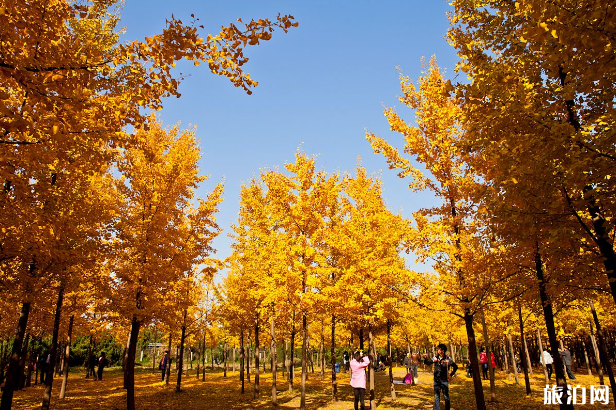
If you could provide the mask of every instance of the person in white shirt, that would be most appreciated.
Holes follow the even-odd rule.
[[[548,352],[547,348],[544,348],[542,355],[542,360],[546,367],[548,374],[548,378],[550,381],[553,371],[553,366],[552,368],[553,360],[552,355]]]

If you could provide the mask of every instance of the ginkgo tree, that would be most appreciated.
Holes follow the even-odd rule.
[[[415,85],[408,77],[401,76],[401,102],[415,112],[416,127],[406,123],[394,109],[386,108],[385,114],[392,130],[404,135],[404,152],[425,167],[426,173],[420,170],[383,139],[369,132],[365,135],[376,153],[383,153],[391,167],[401,169],[399,176],[412,178],[408,186],[414,191],[429,190],[442,201],[442,205],[418,211],[414,214],[416,226],[409,238],[412,248],[422,259],[433,258],[435,271],[439,274],[440,288],[456,300],[457,313],[464,319],[469,347],[469,356],[473,370],[475,392],[477,408],[486,408],[479,372],[473,319],[486,294],[486,286],[493,278],[476,263],[485,248],[479,226],[473,222],[474,208],[473,195],[478,189],[478,182],[473,170],[464,162],[456,145],[465,137],[465,126],[462,121],[461,111],[455,96],[450,95],[450,88],[433,56],[424,72]]]
[[[366,171],[361,165],[356,168],[355,175],[346,175],[343,181],[342,190],[344,194],[341,199],[343,220],[339,227],[336,250],[340,253],[341,274],[340,281],[346,285],[344,290],[345,296],[341,308],[347,311],[342,320],[361,329],[367,329],[371,354],[376,357],[374,338],[376,332],[390,327],[397,314],[396,308],[412,284],[411,272],[406,269],[404,260],[400,255],[409,229],[408,222],[400,216],[387,210],[382,195],[381,180],[368,176]],[[375,409],[374,367],[370,366],[370,408]],[[395,391],[391,380],[392,396],[395,400]]]
[[[214,215],[222,198],[222,185],[218,185],[206,200],[198,200],[198,207],[193,207],[194,191],[205,178],[199,175],[197,164],[201,155],[193,130],[180,131],[178,126],[166,131],[153,115],[146,129],[138,129],[134,138],[140,143],[122,152],[117,170],[121,175],[117,182],[117,189],[122,201],[116,224],[116,239],[113,266],[114,281],[110,283],[115,308],[131,326],[125,361],[127,400],[127,407],[134,410],[134,361],[140,327],[157,315],[168,292],[173,291],[174,283],[185,280],[196,265],[201,264],[211,251],[211,241],[220,231],[214,220]]]
[[[542,185],[527,189],[526,200],[536,199],[556,219],[564,210],[580,229],[574,233],[583,248],[591,247],[597,250],[616,304],[616,257],[612,236],[615,212],[613,171],[615,162],[613,133],[616,122],[613,104],[616,94],[614,65],[607,63],[616,57],[613,42],[615,30],[613,8],[608,0],[563,1],[559,2],[547,0],[493,1],[481,2],[487,7],[479,7],[475,1],[457,0],[452,2],[453,8],[449,38],[461,59],[458,69],[467,73],[470,82],[457,86],[468,130],[465,149],[472,154],[473,165],[486,179],[505,192],[514,189],[515,180],[525,183],[534,181]]]

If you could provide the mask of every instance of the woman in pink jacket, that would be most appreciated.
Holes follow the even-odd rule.
[[[362,352],[356,351],[353,356],[353,358],[350,363],[351,372],[351,377],[350,384],[353,388],[354,392],[354,409],[358,410],[358,403],[361,403],[361,410],[365,410],[364,400],[366,388],[366,376],[365,369],[370,363],[369,358],[364,356]]]

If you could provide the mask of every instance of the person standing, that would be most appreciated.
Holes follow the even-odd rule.
[[[410,362],[411,364],[411,368],[413,375],[413,376],[415,383],[418,377],[418,365],[420,360],[420,356],[418,352],[414,352],[412,353]]]
[[[490,352],[491,358],[491,360],[492,368],[495,373],[496,369],[496,359],[493,351]]]
[[[103,369],[108,365],[108,360],[107,360],[105,352],[101,352],[101,356],[99,358],[98,363],[98,367],[97,376],[99,381],[103,381],[102,380]]]
[[[565,345],[563,351],[562,349],[559,353],[563,362],[568,377],[573,380],[577,380],[571,368],[572,364],[572,357],[567,345]]]
[[[350,384],[353,388],[354,392],[354,409],[358,410],[358,403],[360,406],[361,410],[365,410],[365,405],[364,401],[366,388],[366,375],[365,368],[370,365],[370,361],[369,357],[363,356],[363,352],[359,351],[354,352],[353,358],[350,362],[351,375]]]
[[[412,372],[411,365],[411,354],[409,353],[408,352],[404,359],[403,363],[406,369],[406,372],[407,374]]]
[[[168,366],[170,361],[169,352],[168,350],[165,350],[159,366],[159,368],[162,372],[162,381],[166,380],[165,379],[167,367]]]
[[[486,380],[488,379],[488,359],[486,351],[485,353],[485,348],[481,348],[480,355],[480,361],[482,368],[483,379]]]
[[[434,391],[435,397],[434,410],[440,410],[440,397],[442,392],[446,410],[450,410],[449,382],[456,372],[458,367],[451,357],[446,355],[447,347],[444,343],[437,346],[437,355],[432,358],[432,361],[425,356],[424,363],[427,365],[434,364]]]
[[[550,353],[548,352],[547,347],[544,347],[542,354],[542,359],[544,364],[545,364],[548,375],[548,380],[550,380],[553,372],[553,359]]]

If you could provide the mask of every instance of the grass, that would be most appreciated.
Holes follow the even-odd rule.
[[[246,393],[240,394],[239,372],[229,371],[226,379],[221,369],[208,370],[204,382],[196,378],[196,369],[191,370],[182,377],[182,392],[175,393],[175,379],[168,385],[160,381],[160,373],[147,367],[136,369],[135,384],[137,409],[220,410],[245,409],[297,409],[300,405],[300,372],[296,374],[294,391],[289,391],[287,381],[278,372],[278,407],[271,405],[272,376],[270,372],[260,375],[260,396],[253,400],[253,384],[246,382]],[[125,408],[125,391],[122,387],[122,373],[120,368],[105,369],[103,382],[85,378],[83,369],[76,369],[70,373],[65,400],[57,399],[62,378],[55,378],[51,407],[55,409],[85,410],[98,409],[120,410]],[[518,387],[501,372],[497,372],[496,383],[496,401],[491,403],[489,381],[483,383],[488,410],[512,409],[516,410],[558,408],[543,404],[545,382],[543,372],[536,372],[531,379],[532,392],[530,396],[525,395],[523,374]],[[420,370],[417,386],[396,385],[397,400],[392,402],[387,373],[378,371],[375,378],[376,388],[375,401],[378,409],[388,410],[401,409],[432,409],[433,403],[432,374],[427,370]],[[338,402],[331,401],[331,389],[330,372],[326,371],[325,380],[321,380],[319,371],[310,374],[306,389],[307,409],[343,410],[353,408],[353,394],[349,384],[349,374],[338,373]],[[472,380],[459,371],[450,387],[452,410],[474,410],[475,405]],[[14,393],[13,409],[25,410],[39,408],[43,392],[43,386],[33,386]],[[587,387],[599,384],[597,376],[584,375],[579,375],[575,383]],[[587,405],[575,405],[576,410],[594,409],[611,406],[590,405],[587,391]],[[394,378],[401,381],[405,372],[404,368],[394,368]],[[367,392],[366,407],[370,409]],[[255,381],[252,373],[250,381]]]

